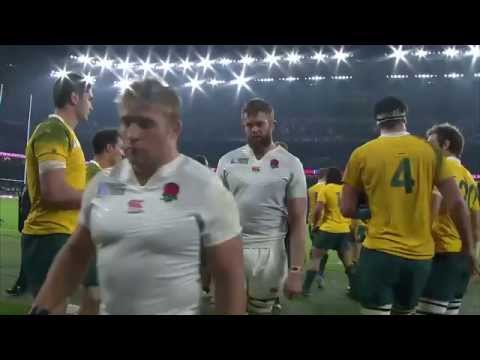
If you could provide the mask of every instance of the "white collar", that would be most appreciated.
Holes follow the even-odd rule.
[[[461,160],[458,158],[454,156],[448,156],[447,159],[450,160],[457,162],[457,163],[461,164]]]
[[[381,132],[380,138],[381,137],[398,137],[408,135],[410,135],[410,133],[404,130],[400,131],[394,132]]]
[[[267,157],[267,155],[271,154],[278,150],[278,148],[282,148],[283,149],[282,147],[277,145],[272,149],[271,149],[264,154],[261,159],[257,159],[253,150],[249,145],[250,144],[246,144],[246,152],[252,157],[255,162],[260,162]]]
[[[144,186],[145,187],[149,186],[149,187],[157,185],[155,183],[163,180],[162,178],[166,177],[172,174],[178,168],[185,156],[180,153],[175,159],[157,169],[157,170],[151,177]],[[129,161],[126,159],[124,164],[127,168],[124,174],[124,179],[126,183],[137,186],[141,186],[139,183],[137,178]]]

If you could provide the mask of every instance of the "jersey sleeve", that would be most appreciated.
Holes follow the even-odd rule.
[[[216,174],[220,179],[224,186],[228,189],[227,174],[226,165],[228,162],[225,155],[224,157],[221,157],[218,163],[216,171]]]
[[[306,179],[302,163],[296,158],[293,166],[291,178],[287,188],[287,193],[288,199],[299,198],[307,198],[307,190]]]
[[[436,157],[436,164],[435,179],[434,184],[438,184],[449,178],[451,178],[455,176],[454,170],[453,170],[449,161],[447,161],[446,157],[442,155],[438,149],[434,148],[435,153]]]
[[[97,173],[101,171],[101,168],[92,163],[88,163],[87,166],[86,178],[86,182],[89,183],[94,177]]]
[[[66,163],[70,149],[68,135],[63,127],[59,124],[43,124],[36,132],[33,141],[33,152],[39,164],[39,172],[42,173],[51,169],[66,168]]]
[[[215,179],[208,187],[205,192],[205,205],[203,208],[203,214],[202,218],[203,222],[202,237],[203,245],[206,247],[218,245],[232,238],[241,234],[240,218],[238,209],[232,194],[228,190],[223,187],[219,181]]]
[[[326,196],[325,192],[326,190],[326,186],[323,186],[319,191],[317,194],[317,197],[316,202],[319,203],[319,202],[326,203]]]
[[[93,200],[94,200],[98,193],[99,176],[92,178],[93,180],[88,183],[87,187],[83,193],[81,207],[78,220],[79,224],[89,229],[90,229],[90,214]]]
[[[343,180],[345,184],[347,184],[359,190],[363,189],[363,186],[361,178],[361,154],[358,148],[352,154],[347,164],[345,171]]]

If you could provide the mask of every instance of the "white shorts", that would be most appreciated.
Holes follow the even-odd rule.
[[[267,313],[271,312],[276,299],[278,298],[283,289],[284,282],[287,274],[287,255],[284,246],[276,246],[269,248],[244,248],[244,256],[245,270],[248,300],[248,311],[252,313]]]

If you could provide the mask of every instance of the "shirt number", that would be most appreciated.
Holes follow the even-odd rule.
[[[406,194],[412,193],[415,182],[413,178],[412,179],[411,163],[409,158],[403,158],[400,163],[393,176],[391,180],[391,187],[404,187]]]

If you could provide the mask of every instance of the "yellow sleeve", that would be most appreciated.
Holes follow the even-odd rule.
[[[468,202],[467,207],[468,205],[469,210],[477,212],[480,211],[480,207],[479,196],[478,187],[475,181],[472,176],[468,173],[468,183],[469,187],[468,198],[467,197]]]
[[[452,168],[449,162],[441,153],[440,150],[437,149],[432,146],[435,152],[436,156],[436,166],[435,179],[434,184],[438,184],[447,179],[455,176],[454,170]]]
[[[343,182],[353,187],[360,190],[363,189],[363,186],[361,178],[361,166],[360,159],[361,155],[359,149],[356,149],[352,154],[347,164],[344,175]]]
[[[61,125],[44,124],[44,126],[36,131],[33,141],[33,152],[39,163],[47,161],[57,161],[65,163],[69,153],[69,142],[68,135]]]
[[[317,203],[319,202],[326,203],[325,186],[323,186],[319,191],[317,194]]]

